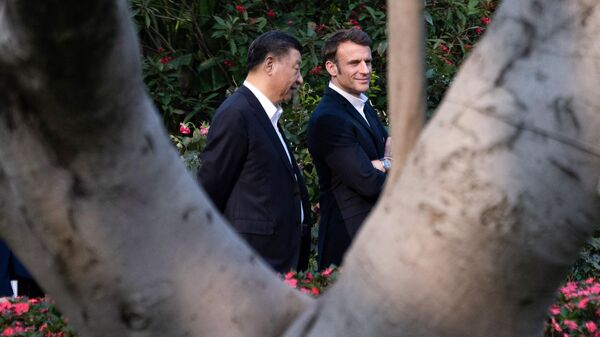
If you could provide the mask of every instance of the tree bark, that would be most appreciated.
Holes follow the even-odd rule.
[[[423,62],[424,58],[423,21],[423,0],[397,1],[387,1],[388,9],[388,17],[402,19],[388,20],[388,89],[388,111],[390,115],[392,146],[393,166],[387,177],[386,186],[394,186],[400,175],[409,153],[413,149],[424,124],[425,107],[424,94],[424,77]],[[387,189],[386,193],[391,190]]]
[[[182,165],[143,87],[137,43],[125,1],[0,1],[0,223],[2,235],[57,303],[81,336],[278,336],[311,299],[286,286],[230,229]]]
[[[396,184],[391,185],[362,229],[345,259],[343,274],[335,286],[308,312],[302,316],[293,336],[399,336],[422,337],[460,336],[541,336],[545,317],[556,290],[585,240],[595,226],[599,211],[597,188],[600,169],[600,117],[598,113],[600,78],[598,70],[600,15],[597,1],[562,1],[510,0],[503,4],[486,36],[466,62],[433,120],[426,126]],[[397,136],[399,127],[392,117],[392,132]]]
[[[316,302],[286,287],[229,228],[180,163],[142,86],[137,44],[124,1],[33,1],[0,0],[0,232],[49,294],[54,298],[81,336],[423,336],[540,336],[543,316],[557,286],[594,225],[599,210],[597,188],[600,165],[600,135],[598,58],[600,19],[597,1],[506,0],[484,39],[465,64],[443,104],[418,141],[400,175],[361,230],[347,257],[340,281]],[[398,134],[397,124],[392,125],[392,134]]]

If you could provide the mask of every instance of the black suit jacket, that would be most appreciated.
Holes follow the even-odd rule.
[[[302,231],[300,206],[304,208],[304,224],[310,224],[310,211],[306,186],[293,156],[293,152],[287,147],[292,160],[292,165],[265,111],[253,93],[246,86],[241,86],[237,91],[224,101],[217,111],[210,127],[206,146],[200,157],[201,161],[198,177],[205,190],[216,206],[230,222],[236,231],[278,272],[286,272],[291,269],[304,268],[309,261],[299,261]]]
[[[373,167],[371,161],[384,157],[385,141],[388,135],[372,107],[367,103],[363,109],[369,125],[347,99],[328,87],[325,91],[323,98],[310,118],[308,129],[308,146],[318,173],[320,188],[320,221],[318,247],[319,267],[324,268],[332,264],[340,265],[344,254],[362,223],[378,199],[385,180],[385,174]]]

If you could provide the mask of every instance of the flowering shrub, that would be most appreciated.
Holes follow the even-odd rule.
[[[545,327],[545,337],[600,337],[600,331],[597,326],[600,324],[600,282],[594,278],[590,278],[584,281],[572,282],[568,282],[560,289],[557,302],[550,307],[549,311],[550,317]]]
[[[28,337],[71,337],[75,336],[66,319],[62,317],[55,307],[54,303],[49,298],[35,298],[29,299],[22,297],[18,297],[14,299],[3,298],[0,303],[0,336],[5,337],[11,336]]]
[[[338,267],[331,267],[319,272],[312,271],[301,272],[291,271],[282,276],[286,284],[293,288],[297,289],[303,293],[316,297],[322,294],[330,285],[334,283],[337,278],[339,271]]]

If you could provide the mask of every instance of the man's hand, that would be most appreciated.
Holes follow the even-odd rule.
[[[381,160],[377,159],[378,160],[371,160],[373,167],[382,172],[385,173],[386,171],[383,166],[383,162],[382,164]]]

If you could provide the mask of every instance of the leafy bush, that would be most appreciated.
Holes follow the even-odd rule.
[[[29,299],[22,297],[18,297],[14,299],[4,298],[0,301],[0,336],[4,337],[11,336],[44,337],[71,337],[75,336],[66,319],[62,317],[51,300],[47,298],[35,298]]]
[[[301,272],[291,271],[283,275],[281,275],[285,283],[291,287],[297,289],[301,292],[315,297],[319,296],[331,285],[335,282],[338,276],[339,270],[336,266],[332,266],[320,272],[312,271]]]
[[[600,321],[600,282],[594,278],[590,278],[584,281],[569,282],[560,289],[557,302],[550,307],[549,311],[550,317],[545,327],[545,336],[550,337],[600,337],[600,330],[597,328]]]

